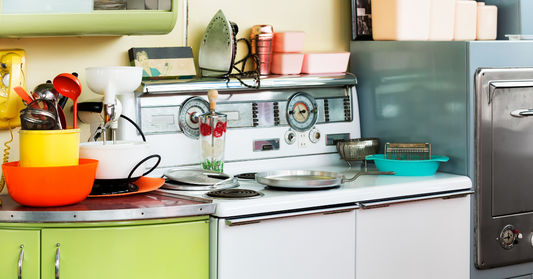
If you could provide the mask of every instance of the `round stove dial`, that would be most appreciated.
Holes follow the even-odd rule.
[[[313,128],[309,133],[309,140],[313,143],[318,143],[320,139],[321,135],[319,130],[315,128]]]
[[[290,145],[294,143],[296,140],[296,133],[294,131],[290,130],[288,130],[285,134],[285,139],[286,143]]]
[[[198,116],[205,113],[209,111],[209,103],[201,97],[191,97],[184,101],[180,108],[178,116],[178,123],[183,133],[187,136],[194,139],[199,139],[199,121]]]
[[[290,127],[297,131],[302,132],[310,130],[316,123],[318,119],[318,106],[314,98],[310,94],[303,92],[299,92],[292,95],[289,99],[287,106],[287,119]]]
[[[500,243],[504,249],[509,250],[510,250],[517,241],[518,235],[519,233],[514,226],[510,225],[506,225],[503,229],[500,234],[499,241],[500,239]]]

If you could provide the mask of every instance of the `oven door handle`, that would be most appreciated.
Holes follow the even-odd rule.
[[[420,201],[435,199],[449,199],[465,197],[474,193],[474,190],[467,190],[463,191],[447,193],[433,195],[414,197],[385,201],[371,202],[365,203],[367,202],[360,203],[361,209],[365,210],[369,209],[385,207],[395,204]]]
[[[510,114],[515,117],[521,118],[529,116],[533,116],[533,109],[516,109],[518,110],[513,110]]]
[[[263,216],[258,216],[246,218],[226,219],[226,224],[229,226],[236,226],[254,224],[260,223],[261,221],[278,219],[295,217],[302,216],[314,215],[319,214],[333,214],[350,212],[361,207],[357,204],[354,205],[331,208],[321,209],[302,211],[286,213],[269,215]]]

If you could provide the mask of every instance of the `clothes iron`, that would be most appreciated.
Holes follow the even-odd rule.
[[[236,35],[238,32],[238,28],[236,24],[229,21],[220,9],[211,20],[206,29],[200,46],[198,61],[202,76],[207,77],[226,77],[231,73],[236,54]]]

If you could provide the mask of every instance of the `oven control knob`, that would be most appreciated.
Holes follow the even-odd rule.
[[[515,227],[511,225],[506,225],[503,229],[500,234],[499,240],[501,245],[504,249],[509,250],[514,247],[513,246],[513,245],[518,243],[519,232],[518,231]]]
[[[317,143],[320,139],[321,135],[319,130],[315,128],[313,128],[309,133],[309,140],[313,143]]]
[[[290,145],[294,143],[296,140],[296,135],[295,131],[291,130],[288,130],[285,134],[285,139],[286,143]]]

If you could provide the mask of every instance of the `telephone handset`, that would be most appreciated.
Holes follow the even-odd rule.
[[[25,106],[21,99],[14,90],[13,88],[19,86],[26,89],[25,76],[26,71],[25,54],[25,50],[0,50],[0,129],[7,129],[10,127],[16,127],[21,125],[19,116],[20,110],[24,109]],[[9,126],[7,122],[9,119]]]

